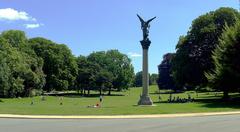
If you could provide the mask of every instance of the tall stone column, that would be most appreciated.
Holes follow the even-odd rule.
[[[144,40],[140,41],[143,49],[143,59],[142,70],[143,68],[142,73],[142,80],[143,86],[142,95],[140,97],[140,101],[139,99],[138,105],[153,105],[153,103],[150,97],[149,96],[148,90],[149,88],[149,80],[148,65],[148,49],[151,43],[151,41],[147,39],[148,40]]]

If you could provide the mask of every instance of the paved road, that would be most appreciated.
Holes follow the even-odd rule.
[[[167,118],[140,119],[8,119],[0,118],[0,132],[94,132],[92,131],[101,132],[240,132],[240,115],[225,115],[221,116],[216,116],[194,117],[189,117]]]

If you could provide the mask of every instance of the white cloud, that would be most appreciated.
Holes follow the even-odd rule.
[[[136,53],[130,52],[127,54],[131,57],[141,57],[143,55]]]
[[[16,21],[17,20],[32,21],[36,21],[36,19],[32,17],[27,13],[23,11],[18,11],[14,9],[10,8],[6,8],[4,9],[0,9],[0,20]]]
[[[25,28],[30,29],[37,28],[41,26],[43,26],[43,24],[24,24]]]

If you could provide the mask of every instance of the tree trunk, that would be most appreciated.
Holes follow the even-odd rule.
[[[85,88],[83,89],[84,97],[86,95],[86,91]]]
[[[81,91],[81,96],[83,96],[83,89],[79,90]]]
[[[88,88],[88,97],[90,94],[90,88]]]
[[[111,95],[111,87],[109,87],[108,95]]]
[[[224,100],[229,100],[229,91],[228,90],[224,90],[223,97]]]
[[[99,93],[100,91],[100,95],[102,95],[102,91],[103,85],[101,85],[100,88]]]
[[[25,89],[25,94],[24,92],[25,95],[23,96],[28,97],[32,96],[32,92],[31,94],[32,90],[32,88],[31,87],[27,85]]]

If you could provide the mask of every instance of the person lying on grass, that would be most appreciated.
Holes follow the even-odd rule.
[[[98,102],[96,105],[88,105],[87,108],[100,108],[100,106]]]

